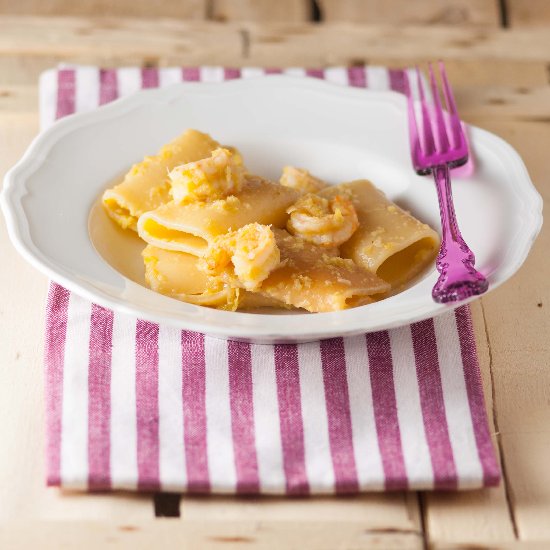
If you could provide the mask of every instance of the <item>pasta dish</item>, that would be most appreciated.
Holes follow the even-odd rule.
[[[241,153],[233,147],[221,145],[209,136],[196,130],[188,130],[158,151],[131,167],[121,182],[103,193],[102,204],[110,218],[126,231],[136,232],[143,241],[142,255],[146,282],[151,289],[164,295],[193,304],[235,311],[261,307],[299,309],[311,312],[328,312],[369,304],[399,292],[432,263],[439,246],[439,236],[434,230],[392,202],[368,180],[360,180],[330,185],[300,167],[285,166],[278,183],[248,171]]]

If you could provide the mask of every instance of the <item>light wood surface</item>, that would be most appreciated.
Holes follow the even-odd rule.
[[[410,26],[355,25],[347,23],[317,25],[309,23],[233,23],[191,22],[159,18],[154,25],[142,18],[113,19],[77,17],[49,17],[46,22],[39,17],[3,16],[0,36],[0,84],[18,85],[33,82],[42,71],[58,62],[107,64],[116,66],[132,64],[152,66],[211,64],[234,65],[323,66],[333,64],[389,63],[395,65],[423,62],[433,58],[434,53],[452,64],[463,65],[462,78],[468,82],[471,74],[473,79],[490,84],[494,78],[521,86],[523,82],[518,76],[525,74],[530,77],[524,84],[531,84],[531,75],[539,74],[541,82],[548,82],[547,61],[550,57],[550,32],[545,28],[528,29],[522,28],[503,31],[465,27],[461,28]],[[147,36],[147,40],[136,40],[140,36]]]
[[[149,550],[153,548],[178,548],[208,550],[226,549],[231,550],[245,548],[253,550],[282,549],[334,550],[339,549],[367,550],[374,548],[381,550],[399,549],[420,550],[424,547],[422,537],[415,531],[382,530],[366,530],[362,522],[357,523],[351,522],[343,528],[336,522],[318,523],[313,517],[310,521],[290,522],[243,520],[236,522],[211,522],[206,519],[182,523],[164,519],[138,523],[115,523],[107,520],[100,522],[40,522],[35,524],[33,530],[29,530],[28,525],[22,522],[14,524],[0,533],[0,546],[7,548],[38,548],[46,550],[56,550],[60,548],[76,548],[75,541],[81,541],[79,548],[130,548],[134,550]]]
[[[0,0],[0,15],[53,16],[58,15],[73,16],[139,17],[150,19],[167,17],[191,20],[286,22],[310,21],[366,23],[373,24],[398,24],[500,27],[504,24],[515,27],[536,27],[547,26],[550,22],[550,3],[546,0],[327,0],[216,0],[163,0],[157,3],[146,0],[88,0],[84,1],[62,0]]]
[[[223,21],[235,21],[292,22],[317,20],[327,22],[342,21],[373,24],[390,23],[500,26],[502,3],[497,0],[399,0],[187,0],[163,0],[157,3],[146,0],[88,0],[84,1],[64,0],[0,0],[0,14],[41,15],[127,16],[154,19],[161,17],[170,17],[195,20],[208,19]],[[506,0],[510,5],[510,10],[525,25],[535,20],[536,11],[532,5],[539,9],[544,9],[545,0]]]
[[[496,0],[419,0],[404,2],[400,0],[349,0],[345,1],[337,0],[319,0],[322,20],[329,22],[341,21],[374,24],[393,24],[397,23],[439,25],[482,25],[499,26],[499,6]]]
[[[80,495],[44,488],[43,454],[42,341],[44,304],[47,281],[18,256],[8,241],[3,219],[0,223],[0,247],[4,268],[0,273],[0,410],[3,418],[0,424],[0,548],[95,548],[108,543],[131,548],[159,547],[280,549],[447,548],[550,548],[550,471],[547,466],[550,453],[550,343],[550,294],[547,253],[550,233],[545,227],[524,267],[511,281],[474,305],[473,312],[488,410],[506,478],[500,488],[464,493],[366,495],[358,498],[296,500],[274,499],[190,498],[173,495]],[[550,174],[546,162],[550,140],[550,32],[545,28],[499,30],[497,20],[482,28],[461,28],[353,24],[189,22],[161,19],[151,25],[142,19],[91,19],[83,17],[0,17],[0,174],[16,161],[38,129],[37,78],[40,71],[59,62],[82,62],[109,65],[138,64],[321,65],[356,62],[383,63],[398,66],[421,62],[437,54],[446,61],[463,118],[502,136],[521,152],[541,195],[550,199]],[[180,517],[155,520],[155,514]]]
[[[312,19],[313,7],[311,0],[278,0],[274,2],[273,0],[215,0],[212,5],[212,9],[211,14],[213,19],[221,22],[230,21],[256,21],[279,22],[295,22],[308,21]]]
[[[546,0],[506,0],[509,24],[514,27],[547,27],[550,23],[550,3]]]
[[[61,14],[65,15],[108,16],[112,17],[123,16],[152,18],[163,17],[170,17],[195,20],[208,18],[211,0],[165,0],[161,2],[152,2],[148,0],[48,0],[0,0],[0,14],[36,15],[54,15]]]

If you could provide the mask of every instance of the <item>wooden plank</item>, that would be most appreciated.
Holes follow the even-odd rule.
[[[300,22],[312,20],[312,2],[309,0],[278,0],[274,2],[271,0],[213,0],[212,15],[213,19],[221,22],[233,21],[282,22]]]
[[[88,0],[84,1],[60,0],[20,0],[16,2],[12,0],[0,0],[0,13],[5,14],[32,15],[60,15],[124,17],[126,16],[151,18],[168,17],[174,17],[184,19],[207,19],[208,0],[164,0],[160,2],[152,2],[148,0]]]
[[[512,88],[499,86],[479,88],[464,88],[459,86],[455,88],[455,94],[460,106],[460,111],[463,118],[469,122],[476,123],[477,120],[484,121],[488,119],[514,119],[526,121],[550,122],[550,86],[531,87],[525,86],[518,80],[517,85]]]
[[[550,36],[544,29],[520,29],[505,31],[487,29],[434,27],[427,33],[425,27],[417,26],[388,27],[380,25],[336,24],[319,25],[311,24],[222,24],[211,22],[188,22],[162,19],[152,24],[137,18],[122,18],[115,21],[101,18],[55,17],[48,18],[32,17],[0,16],[0,55],[68,56],[76,59],[95,53],[99,62],[106,57],[116,60],[124,59],[150,58],[151,62],[181,55],[180,64],[196,59],[218,63],[229,60],[233,63],[246,61],[250,63],[268,55],[271,62],[282,52],[281,64],[310,63],[313,58],[320,66],[330,62],[342,62],[362,57],[368,59],[374,57],[406,61],[433,57],[435,50],[442,58],[468,60],[516,60],[547,61]],[[242,30],[250,32],[249,58],[243,59]],[[146,35],[148,40],[136,40],[136,36]]]
[[[472,59],[463,59],[445,58],[445,64],[446,70],[454,87],[460,86],[469,91],[474,91],[481,87],[485,88],[500,87],[498,86],[516,88],[523,87],[548,86],[548,70],[545,62],[537,61],[501,59],[495,59],[483,60],[478,58]],[[427,58],[423,58],[416,60],[424,69],[428,62],[433,60],[433,55]],[[462,111],[462,104],[459,100],[460,107]]]
[[[353,529],[357,525],[361,525],[365,535],[374,534],[393,533],[398,537],[394,540],[383,537],[379,540],[375,537],[364,544],[366,548],[371,542],[374,547],[389,548],[395,543],[399,549],[403,543],[414,546],[422,539],[422,527],[416,493],[388,493],[384,494],[370,494],[347,498],[319,497],[308,499],[262,498],[240,498],[226,497],[206,498],[182,497],[181,506],[181,520],[185,526],[192,522],[207,521],[212,525],[223,523],[234,524],[243,520],[255,522],[259,525],[272,522],[286,529],[295,522],[302,524],[333,525],[335,529]],[[308,540],[305,532],[301,547],[305,547]],[[356,548],[350,540],[343,548]]]
[[[4,289],[0,301],[0,331],[2,338],[0,349],[0,401],[2,405],[2,421],[0,425],[0,441],[4,442],[4,452],[0,452],[0,521],[40,519],[142,519],[154,517],[151,498],[132,495],[111,496],[106,494],[94,496],[71,494],[62,495],[57,489],[45,489],[44,456],[44,419],[42,362],[44,309],[47,280],[21,258],[9,243],[4,220],[0,224],[0,248],[6,269],[0,270],[0,288]],[[37,112],[0,112],[0,172],[1,176],[16,161],[38,129]]]
[[[38,91],[36,85],[12,85],[4,86],[0,85],[0,114],[9,113],[21,113],[26,114],[36,112],[38,108]]]
[[[427,538],[432,546],[447,544],[468,545],[476,546],[482,544],[493,545],[507,543],[512,543],[516,540],[513,523],[506,496],[505,479],[501,486],[481,491],[470,491],[455,493],[427,493],[423,495],[424,501],[425,527]],[[487,409],[491,431],[496,449],[499,449],[493,417],[494,413],[492,399],[491,356],[487,339],[481,302],[475,302],[471,305]]]
[[[232,65],[324,66],[334,64],[353,64],[381,62],[404,65],[432,58],[435,52],[466,79],[489,84],[489,75],[494,74],[500,83],[512,85],[514,76],[526,77],[530,84],[541,83],[548,77],[544,69],[550,49],[550,34],[541,29],[504,31],[472,28],[432,27],[427,35],[425,27],[415,26],[391,27],[364,25],[326,24],[275,24],[190,22],[162,19],[152,25],[143,19],[125,18],[115,21],[105,19],[61,17],[44,18],[32,17],[0,16],[0,84],[27,84],[35,80],[40,71],[59,62],[86,63],[115,66],[126,65],[147,65],[151,66],[211,64]],[[494,64],[494,72],[482,70]],[[136,40],[136,36],[146,36],[147,40]]]
[[[158,19],[153,26],[149,20],[138,18],[71,17],[46,17],[0,16],[0,52],[4,55],[38,54],[53,55],[73,54],[77,55],[93,53],[94,48],[99,59],[106,54],[115,58],[130,55],[133,49],[136,55],[150,57],[153,62],[155,56],[184,55],[194,50],[195,46],[206,47],[210,54],[228,49],[226,56],[238,57],[241,52],[241,45],[237,26],[228,26],[212,22],[190,22],[171,19]],[[147,40],[139,40],[140,36],[147,36]],[[69,52],[67,48],[73,48],[75,52]],[[18,33],[27,33],[24,37]],[[217,40],[211,40],[215,34]]]
[[[549,75],[546,63],[541,61],[536,61],[500,59],[465,59],[444,57],[446,70],[450,80],[458,94],[461,88],[472,98],[476,98],[478,93],[486,93],[495,88],[501,87],[521,91],[529,87],[547,87],[549,82]],[[427,69],[428,63],[434,60],[433,54],[419,56],[414,60],[402,60],[385,56],[371,55],[367,57],[360,57],[354,60],[358,64],[365,63],[369,65],[388,66],[394,68],[417,65],[423,70]],[[530,107],[526,102],[527,111]]]
[[[475,28],[434,26],[427,34],[425,27],[417,26],[394,26],[345,24],[320,25],[277,25],[248,25],[248,39],[247,62],[258,65],[267,64],[321,66],[335,64],[343,65],[369,63],[371,59],[380,58],[406,64],[414,63],[419,59],[434,58],[434,51],[443,60],[474,60],[486,62],[498,60],[515,61],[536,61],[546,63],[550,49],[550,34],[544,29],[521,29],[506,31]]]
[[[550,384],[550,344],[547,337],[550,329],[550,288],[548,284],[548,248],[550,244],[550,228],[544,228],[524,266],[515,277],[483,300],[492,357],[495,407],[509,489],[509,495],[520,540],[550,540],[550,525],[547,519],[550,515],[550,472],[548,468],[548,454],[550,450],[550,413],[548,391]],[[547,201],[550,197],[550,178],[546,161],[550,130],[550,124],[487,119],[483,125],[507,139],[522,155],[539,190]]]
[[[362,524],[365,529],[380,532],[390,530],[406,533],[421,533],[422,529],[416,493],[379,493],[346,498],[328,497],[317,497],[308,499],[262,498],[244,498],[220,497],[207,499],[203,498],[183,497],[181,504],[181,517],[184,522],[207,520],[213,523],[224,521],[237,522],[244,519],[259,522],[291,522],[296,521],[343,524]]]
[[[447,0],[443,2],[439,0],[416,0],[412,2],[408,0],[318,0],[322,20],[328,22],[345,22],[377,24],[394,24],[461,25],[480,25],[498,27],[500,23],[500,12],[498,8],[498,3],[494,0]]]
[[[285,550],[306,548],[310,550],[346,550],[389,549],[410,550],[423,548],[422,538],[417,532],[406,533],[365,529],[362,523],[349,522],[345,523],[308,521],[302,522],[297,518],[292,521],[276,522],[268,520],[260,523],[246,519],[238,521],[197,521],[183,522],[168,519],[137,523],[132,521],[113,523],[88,521],[76,522],[54,522],[14,523],[0,531],[0,548],[39,548],[45,550],[56,550],[61,547],[65,548],[94,549],[110,545],[117,548],[130,548],[134,550],[147,550],[151,548],[185,548],[207,550],[225,549],[229,550],[246,548],[252,550]]]
[[[509,26],[513,28],[520,27],[548,27],[550,24],[550,3],[546,0],[506,0],[508,20]]]
[[[443,543],[436,543],[429,546],[429,550],[547,550],[548,546],[548,542],[544,541],[517,541],[513,542],[508,542],[498,543],[499,546],[479,544],[468,545]]]
[[[117,66],[124,65],[152,66],[163,65],[192,65],[217,63],[231,65],[242,58],[243,46],[242,34],[236,26],[232,27],[216,23],[188,22],[166,19],[156,20],[154,26],[147,19],[131,18],[118,19],[65,17],[34,17],[0,16],[0,84],[24,84],[34,81],[40,72],[61,62]],[[147,40],[138,40],[145,35]]]

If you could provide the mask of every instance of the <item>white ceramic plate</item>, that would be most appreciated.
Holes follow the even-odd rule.
[[[91,112],[65,118],[37,137],[18,164],[7,173],[1,200],[13,244],[28,261],[61,285],[101,305],[146,319],[226,338],[243,339],[260,343],[302,341],[381,330],[441,314],[450,308],[433,302],[430,291],[438,276],[434,268],[404,292],[375,304],[340,312],[316,314],[264,314],[221,311],[182,303],[155,293],[141,285],[125,269],[126,259],[102,251],[108,262],[98,253],[89,234],[98,242],[102,214],[93,208],[103,190],[126,172],[130,165],[190,127],[210,133],[220,142],[235,145],[242,151],[250,170],[277,179],[284,164],[303,166],[332,183],[368,177],[394,200],[434,227],[440,227],[435,190],[431,179],[416,176],[411,167],[408,148],[405,98],[397,93],[344,88],[313,79],[273,76],[254,80],[237,80],[218,84],[188,83],[161,89],[143,91]],[[542,225],[542,203],[517,152],[503,140],[479,128],[468,128],[476,160],[476,173],[468,179],[454,179],[455,204],[463,235],[477,256],[477,267],[488,277],[493,290],[518,271]],[[111,226],[103,228],[117,240]]]

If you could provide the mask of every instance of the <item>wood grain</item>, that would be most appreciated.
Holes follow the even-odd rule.
[[[213,0],[212,17],[215,20],[224,22],[229,21],[250,21],[267,22],[289,22],[287,23],[309,21],[312,19],[312,2],[309,0],[278,0],[274,2],[273,0]]]
[[[242,59],[243,47],[242,34],[236,26],[232,27],[215,23],[196,22],[192,23],[167,19],[158,19],[153,26],[147,19],[122,19],[71,17],[62,18],[52,17],[45,18],[35,17],[0,16],[0,84],[20,84],[35,81],[40,72],[61,62],[108,65],[190,65],[218,63],[230,65]],[[147,40],[138,40],[140,36],[147,36]],[[217,40],[211,40],[214,34]]]
[[[457,87],[456,95],[461,107],[461,114],[466,120],[475,124],[478,120],[482,123],[487,119],[513,119],[525,121],[548,123],[550,119],[550,85],[533,87],[517,85],[513,87],[501,86],[472,88],[468,87]]]
[[[205,19],[207,15],[208,0],[164,0],[160,2],[152,2],[148,0],[89,0],[83,1],[61,0],[19,0],[15,2],[11,0],[0,0],[0,14],[13,14],[34,16],[39,15],[76,15],[122,17],[143,17],[147,18],[172,17],[184,19]]]
[[[283,65],[301,64],[309,66],[321,66],[333,64],[355,64],[370,63],[373,58],[382,58],[403,64],[413,64],[419,59],[433,59],[435,53],[444,61],[457,59],[482,62],[503,60],[510,61],[535,61],[546,63],[550,49],[550,33],[545,29],[520,29],[508,31],[468,28],[436,26],[430,28],[429,39],[426,34],[426,28],[421,26],[394,26],[347,24],[342,23],[327,25],[248,25],[249,49],[247,59],[249,63],[260,65],[276,61]]]
[[[291,522],[299,518],[304,521],[344,524],[362,523],[365,529],[381,531],[391,529],[404,532],[421,532],[421,523],[416,495],[412,493],[387,493],[385,494],[370,494],[342,499],[330,497],[318,497],[309,499],[217,497],[213,499],[182,497],[181,506],[181,518],[185,521],[199,521],[207,519],[214,522],[223,521],[237,522],[243,519],[253,519],[257,521]]]
[[[393,65],[411,64],[433,58],[434,51],[448,63],[462,64],[466,77],[490,83],[490,75],[501,81],[511,82],[520,75],[529,73],[540,81],[549,78],[544,68],[550,49],[550,34],[543,29],[520,29],[508,31],[468,28],[431,27],[428,40],[423,26],[392,27],[354,24],[275,24],[191,22],[161,19],[152,25],[145,20],[134,18],[114,19],[75,17],[32,17],[0,16],[0,84],[22,84],[34,82],[40,72],[60,62],[108,65],[142,65],[155,66],[211,64],[233,65],[324,66],[334,64],[357,64],[384,61]],[[145,36],[148,40],[136,40],[136,36]]]
[[[491,0],[416,0],[412,2],[408,0],[319,0],[320,9],[323,21],[332,22],[347,22],[377,24],[394,24],[461,25],[478,25],[498,27],[500,23],[500,12],[497,1]]]
[[[4,86],[0,85],[0,114],[32,113],[36,112],[38,105],[38,92],[36,84],[29,85],[8,85]]]
[[[550,229],[544,227],[524,267],[504,286],[483,299],[493,363],[495,404],[511,503],[520,540],[550,540],[550,524],[542,518],[550,517],[550,471],[548,467],[548,453],[550,449],[550,372],[549,368],[550,346],[547,336],[550,330],[550,289],[547,276],[548,264],[547,250],[550,245]],[[518,150],[525,160],[535,183],[546,202],[550,197],[550,175],[546,167],[547,144],[550,139],[550,124],[487,119],[483,124],[490,130],[502,135]]]
[[[488,59],[476,58],[472,59],[450,58],[446,57],[445,62],[445,67],[454,88],[459,87],[474,93],[480,88],[485,89],[502,86],[517,88],[536,87],[534,86],[547,87],[549,83],[549,75],[545,61],[527,60],[512,60],[508,58],[494,59]],[[417,60],[424,68],[430,58]],[[461,113],[463,107],[461,102]]]
[[[278,550],[285,549],[332,550],[336,548],[354,550],[380,549],[413,550],[423,548],[422,538],[416,533],[383,532],[369,531],[360,523],[343,524],[292,521],[288,522],[276,522],[268,521],[260,523],[246,519],[236,522],[220,522],[198,521],[184,523],[167,519],[151,522],[80,522],[34,523],[31,530],[26,523],[13,524],[0,532],[0,548],[40,548],[46,550],[56,550],[61,547],[91,549],[112,545],[117,548],[131,548],[135,550],[147,550],[151,548],[184,548],[210,550],[225,548],[229,550],[244,548],[252,550]]]
[[[546,0],[506,0],[509,26],[513,28],[518,27],[548,27],[550,24],[550,3]]]

